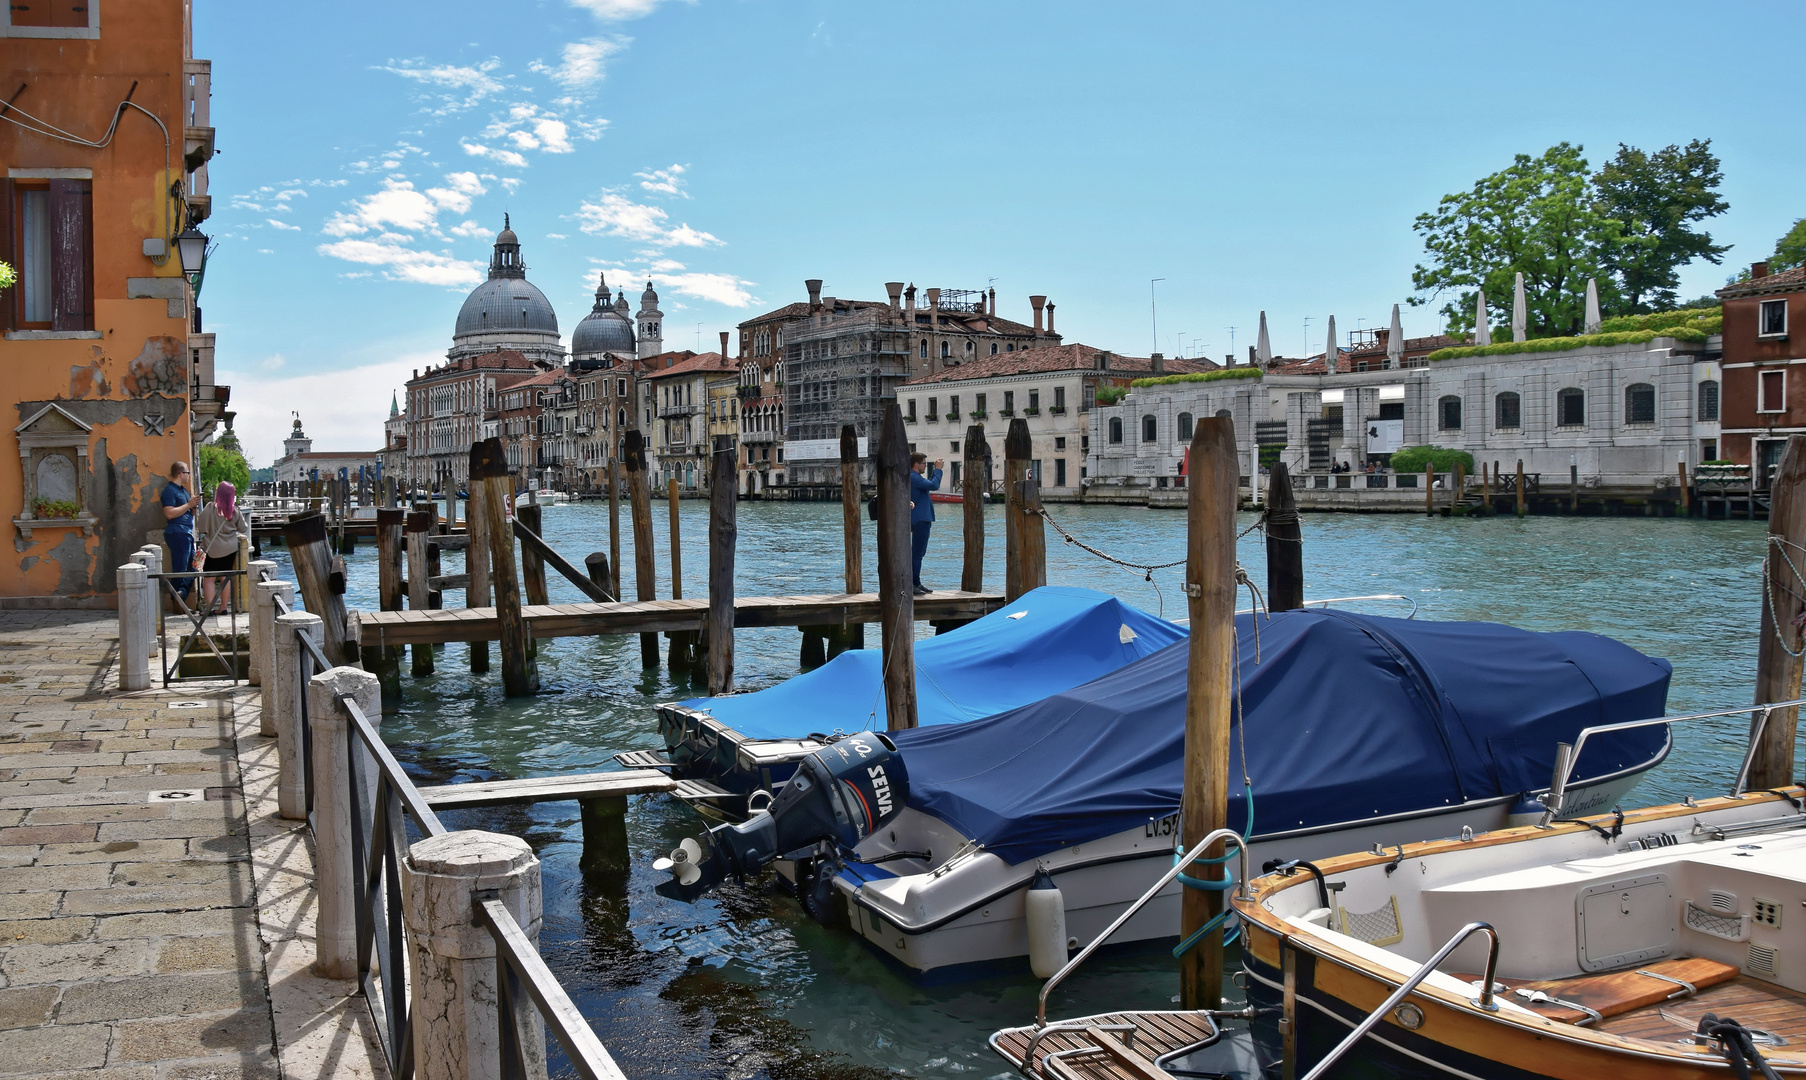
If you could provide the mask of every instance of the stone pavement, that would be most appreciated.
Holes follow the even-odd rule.
[[[44,1076],[88,1080],[229,1080],[270,1077],[386,1077],[369,1014],[351,984],[311,977],[313,903],[311,838],[303,826],[276,817],[275,741],[257,735],[257,689],[214,681],[159,688],[144,692],[120,693],[117,687],[117,621],[112,612],[0,612],[0,1076]]]

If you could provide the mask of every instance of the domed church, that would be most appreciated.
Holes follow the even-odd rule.
[[[565,355],[555,313],[545,294],[527,280],[518,238],[505,214],[503,230],[497,235],[487,279],[468,295],[457,316],[452,346],[446,355],[451,362],[503,350],[516,350],[531,360],[551,366],[563,366]]]
[[[571,355],[574,367],[583,370],[610,367],[619,359],[647,358],[658,354],[662,347],[662,315],[657,306],[657,295],[649,281],[641,299],[641,308],[636,318],[630,320],[630,307],[623,289],[612,297],[603,273],[599,278],[592,311],[574,329],[571,345]]]

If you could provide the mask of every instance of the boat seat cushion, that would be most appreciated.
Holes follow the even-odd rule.
[[[1700,989],[1728,981],[1738,976],[1738,968],[1700,957],[1663,960],[1616,972],[1554,980],[1496,979],[1510,990],[1512,1000],[1552,1020],[1578,1024],[1592,1019],[1582,1010],[1551,1003],[1534,1003],[1515,993],[1519,989],[1544,992],[1547,996],[1590,1008],[1606,1019],[1666,1000],[1684,990],[1669,979],[1680,980]],[[1456,978],[1477,980],[1479,976],[1457,975]],[[1655,978],[1639,972],[1651,972],[1668,978]]]

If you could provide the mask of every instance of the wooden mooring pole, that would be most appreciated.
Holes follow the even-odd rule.
[[[356,665],[360,662],[356,650],[347,650],[347,622],[342,579],[335,579],[332,568],[333,557],[327,535],[325,518],[315,511],[291,519],[281,530],[289,550],[297,584],[305,609],[320,615],[324,624],[324,654],[330,663]]]
[[[1434,464],[1426,464],[1424,477],[1425,497],[1425,513],[1433,515],[1435,512],[1433,488],[1434,482]]]
[[[910,498],[910,455],[900,407],[893,401],[886,409],[876,458],[879,511],[877,534],[883,680],[888,730],[914,729],[918,723],[913,649],[914,631],[914,603],[911,549]]]
[[[1806,585],[1794,568],[1806,568],[1806,436],[1789,436],[1770,489],[1771,497],[1765,572],[1762,585],[1767,592],[1761,603],[1755,700],[1757,704],[1799,698],[1802,682],[1802,659],[1789,651],[1798,652],[1805,637],[1797,627]],[[1798,708],[1776,709],[1768,718],[1757,740],[1747,783],[1748,789],[1759,790],[1789,786],[1793,779]]]
[[[1031,473],[1032,440],[1026,419],[1018,417],[1011,421],[1005,440],[1006,548],[1005,602],[1012,602],[1025,593],[1046,584],[1045,543],[1038,486]]]
[[[1520,518],[1524,517],[1527,511],[1526,507],[1525,472],[1522,458],[1516,460],[1516,515]]]
[[[1286,464],[1282,461],[1273,464],[1270,475],[1265,523],[1267,566],[1267,605],[1270,611],[1294,610],[1303,607],[1303,568],[1300,520]]]
[[[1493,510],[1492,494],[1493,486],[1498,474],[1498,465],[1495,460],[1489,473],[1485,463],[1481,462],[1482,474],[1483,513],[1490,515]]]
[[[429,609],[429,573],[427,553],[428,535],[434,515],[428,511],[415,510],[409,513],[406,520],[407,582],[408,606],[411,610],[424,611]],[[434,674],[433,645],[416,643],[412,648],[412,675],[418,677]]]
[[[856,426],[849,424],[842,426],[840,434],[841,495],[843,515],[844,590],[850,594],[863,592],[863,532],[861,516],[864,511],[860,478],[860,462]],[[864,645],[864,623],[851,623],[830,627],[829,635],[828,659],[848,649],[862,649]]]
[[[491,607],[492,599],[488,550],[487,518],[484,506],[486,486],[472,481],[470,485],[466,516],[467,545],[465,551],[465,564],[468,577],[465,607]],[[469,667],[471,672],[481,674],[490,670],[488,641],[469,642]]]
[[[1679,485],[1679,508],[1680,516],[1685,517],[1690,516],[1690,493],[1685,462],[1677,462],[1677,470]]]
[[[607,567],[609,571],[608,590],[618,601],[621,595],[620,578],[621,559],[620,554],[619,493],[622,481],[622,473],[620,461],[610,461],[608,494],[609,532],[609,550]]]
[[[672,599],[682,599],[681,523],[678,480],[673,476],[667,483],[667,495],[670,547]],[[668,633],[667,667],[672,671],[691,671],[694,659],[694,635],[687,631]]]
[[[962,486],[963,563],[960,589],[972,592],[982,591],[985,541],[984,502],[988,494],[991,454],[982,423],[968,426],[965,434]]]
[[[406,512],[398,508],[380,508],[377,514],[377,529],[379,610],[390,611],[403,609],[406,595],[403,544]],[[400,666],[401,647],[366,645],[363,650],[364,667],[377,674],[381,685],[382,708],[385,714],[399,713],[401,701]]]
[[[512,697],[532,696],[539,689],[536,664],[529,654],[527,629],[522,615],[512,533],[508,513],[513,492],[505,452],[499,439],[492,438],[475,445],[471,453],[471,484],[484,484],[483,507],[490,565],[490,583],[493,590],[498,623],[505,696]]]
[[[525,604],[529,606],[542,606],[549,603],[544,561],[540,554],[524,542],[520,547],[520,568]],[[542,509],[530,491],[529,501],[516,506],[514,515],[516,520],[536,535],[542,532]],[[529,639],[527,646],[529,655],[537,657],[537,643]],[[514,541],[511,530],[508,541]]]
[[[655,573],[649,487],[645,472],[644,443],[643,435],[636,427],[625,434],[625,467],[629,492],[629,507],[634,540],[636,599],[647,602],[656,599]],[[644,670],[657,669],[659,662],[657,633],[640,634],[642,666]]]
[[[1187,851],[1212,832],[1228,825],[1227,797],[1234,655],[1235,519],[1239,492],[1233,421],[1228,418],[1210,417],[1197,420],[1190,455],[1187,585],[1190,627],[1181,831],[1181,846]],[[1223,967],[1221,930],[1209,934],[1180,958],[1181,1008],[1210,1009],[1220,1004]],[[1187,888],[1182,891],[1180,938],[1190,938],[1224,910],[1225,892]],[[1194,865],[1190,876],[1214,880],[1226,876],[1222,864]],[[1225,849],[1221,842],[1206,849],[1206,858],[1221,858]]]
[[[725,694],[732,689],[734,658],[735,547],[737,542],[737,450],[731,436],[715,436],[711,464],[707,640],[707,692],[711,697]]]

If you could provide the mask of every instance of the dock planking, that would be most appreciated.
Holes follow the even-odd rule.
[[[691,599],[533,605],[522,607],[523,619],[534,640],[560,637],[701,631],[710,601],[703,597]],[[373,646],[498,640],[499,624],[494,607],[358,612],[352,626],[359,642]],[[735,629],[878,622],[880,597],[875,593],[736,597],[734,625]],[[914,618],[934,622],[976,619],[1004,605],[1004,597],[999,593],[946,590],[915,597]]]

